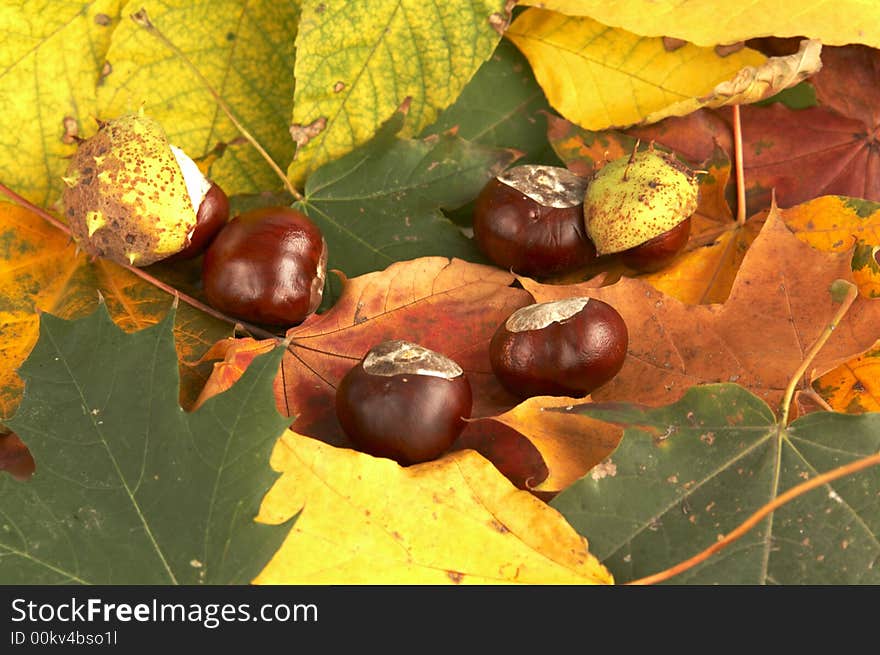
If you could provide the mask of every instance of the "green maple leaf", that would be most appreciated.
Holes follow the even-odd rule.
[[[517,149],[525,155],[517,163],[550,163],[561,165],[547,140],[546,116],[552,109],[535,79],[527,60],[511,42],[502,39],[491,58],[483,64],[452,105],[439,115],[436,122],[422,132],[422,136],[441,133],[454,128],[459,137],[484,145]]]
[[[406,110],[396,112],[382,127],[374,139],[339,159],[323,166],[307,179],[304,200],[293,205],[309,216],[320,227],[328,245],[328,268],[341,270],[348,278],[386,268],[392,263],[424,256],[439,255],[480,262],[485,261],[473,242],[440,210],[457,208],[475,198],[486,182],[506,168],[520,154],[515,151],[474,144],[448,132],[419,139],[404,139],[397,136],[404,124]]]
[[[680,401],[666,407],[648,408],[625,404],[583,405],[574,411],[627,427],[618,449],[601,465],[557,496],[552,503],[590,542],[591,550],[612,570],[618,583],[660,572],[702,551],[788,489],[819,474],[880,451],[880,413],[857,415],[817,412],[782,426],[764,401],[736,384],[713,384],[692,388]],[[696,567],[672,579],[676,584],[878,584],[880,573],[880,475],[874,467],[817,488],[784,505],[734,543]]]
[[[290,525],[271,526],[254,523],[262,497],[277,476],[268,465],[271,448],[289,422],[276,411],[271,388],[284,348],[257,358],[234,388],[209,400],[194,413],[185,413],[178,404],[178,366],[172,333],[174,310],[157,325],[128,335],[118,328],[102,303],[92,315],[72,322],[42,314],[39,340],[19,372],[26,383],[24,397],[16,415],[7,422],[30,448],[38,469],[28,483],[15,482],[8,476],[0,476],[0,582],[6,584],[244,584],[252,580],[280,545]]]

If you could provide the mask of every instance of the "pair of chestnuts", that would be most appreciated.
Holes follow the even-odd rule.
[[[63,198],[65,214],[78,247],[94,257],[104,257],[123,264],[142,267],[161,261],[191,259],[203,254],[202,282],[206,298],[214,308],[244,321],[273,326],[289,326],[299,323],[316,310],[322,299],[327,261],[327,245],[318,227],[306,216],[291,207],[268,207],[245,212],[229,220],[230,207],[227,196],[217,184],[206,179],[196,163],[179,148],[170,143],[161,124],[140,112],[124,115],[112,121],[100,122],[96,134],[80,143],[67,169]]]
[[[561,167],[534,165],[518,166],[489,181],[478,196],[473,213],[474,238],[480,250],[495,264],[521,274],[537,278],[546,278],[575,271],[588,265],[599,256],[618,254],[625,266],[640,272],[652,271],[663,267],[683,249],[689,239],[691,218],[698,205],[698,175],[671,154],[655,151],[653,147],[608,162],[587,179]]]
[[[472,409],[472,390],[465,372],[454,360],[407,340],[384,341],[373,348],[342,378],[336,393],[336,413],[343,430],[360,450],[408,465],[434,459],[449,449],[464,429]],[[611,380],[623,366],[628,344],[627,326],[619,313],[604,301],[584,297],[528,305],[514,312],[497,329],[490,343],[490,362],[496,378],[513,395],[523,398],[539,395],[584,396]]]
[[[480,250],[496,264],[526,275],[545,277],[577,270],[603,254],[620,253],[626,266],[643,271],[658,269],[681,251],[688,239],[691,214],[696,210],[698,187],[695,174],[669,154],[655,152],[653,148],[607,163],[589,180],[560,167],[521,165],[488,182],[477,198],[473,216],[474,236]],[[386,341],[373,348],[345,375],[336,391],[336,413],[342,428],[356,446],[367,453],[391,458],[405,465],[431,460],[448,450],[463,431],[472,409],[472,392],[466,375],[456,361],[407,341]],[[628,330],[623,318],[611,305],[597,299],[578,297],[526,306],[515,312],[495,331],[488,352],[495,377],[510,393],[521,398],[542,395],[583,397],[613,379],[623,366],[628,345]]]

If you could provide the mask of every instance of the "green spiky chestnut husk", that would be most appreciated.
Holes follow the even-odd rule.
[[[88,254],[135,266],[146,266],[180,252],[187,246],[197,223],[198,207],[211,185],[187,156],[170,144],[162,125],[141,113],[130,113],[108,122],[101,122],[95,135],[80,144],[67,169],[63,196],[64,210],[74,239],[79,247]]]
[[[696,173],[672,155],[651,148],[612,160],[599,169],[590,180],[584,199],[584,217],[586,230],[599,255],[618,253],[636,247],[669,231],[691,216],[697,208],[699,184]]]

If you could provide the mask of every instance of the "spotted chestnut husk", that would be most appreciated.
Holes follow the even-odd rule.
[[[198,224],[210,217],[199,215],[200,207],[214,186],[182,150],[170,143],[162,126],[142,112],[123,115],[111,121],[99,123],[99,129],[93,136],[81,142],[71,160],[63,180],[65,184],[62,200],[72,235],[79,248],[95,257],[102,257],[127,265],[146,266],[181,252],[189,246]],[[225,205],[226,215],[220,220],[209,219],[212,225],[222,226],[228,216],[228,204],[213,202],[218,193],[215,189],[211,197],[210,211],[221,211]]]

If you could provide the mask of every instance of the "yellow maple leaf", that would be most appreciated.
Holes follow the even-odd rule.
[[[789,37],[803,36],[818,39],[827,45],[843,45],[849,43],[863,43],[876,47],[880,46],[880,32],[864,27],[875,23],[880,14],[880,5],[862,0],[820,0],[808,3],[793,4],[786,0],[770,0],[732,5],[719,3],[715,0],[628,0],[617,2],[602,0],[520,0],[519,4],[539,6],[573,16],[588,16],[607,25],[622,28],[641,35],[674,37],[707,47],[770,35]]]
[[[390,460],[340,448],[288,431],[279,440],[272,457],[272,467],[284,473],[265,497],[257,521],[276,524],[300,513],[283,546],[254,581],[259,584],[611,584],[613,576],[589,553],[587,540],[576,532],[558,512],[528,492],[516,489],[492,464],[472,450],[458,451],[435,461],[404,468]]]
[[[702,106],[695,99],[714,96],[718,85],[735,77],[745,68],[760,66],[768,60],[764,55],[747,47],[723,57],[713,49],[687,44],[679,48],[667,48],[661,38],[648,38],[608,26],[588,18],[574,17],[539,9],[529,9],[519,16],[505,33],[527,57],[551,105],[569,120],[587,129],[597,130],[659,120],[668,115],[684,115]],[[703,105],[712,104],[706,99]]]

